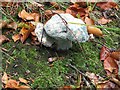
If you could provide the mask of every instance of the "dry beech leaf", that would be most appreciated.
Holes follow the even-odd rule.
[[[87,26],[88,33],[98,36],[103,36],[103,35],[102,31],[98,28],[94,26]]]
[[[4,28],[7,24],[7,22],[5,21],[1,21],[0,24],[0,29]]]
[[[15,42],[19,40],[20,40],[21,35],[20,34],[16,34],[12,36],[13,41]]]
[[[7,23],[6,27],[9,28],[16,30],[17,28],[17,23],[16,22],[12,22],[8,24]]]
[[[97,88],[101,90],[107,89],[108,90],[112,90],[112,89],[117,87],[115,84],[109,81],[105,81],[103,82],[102,82],[98,84],[97,83]]]
[[[103,61],[110,55],[110,51],[107,47],[103,46],[102,47],[100,53],[100,60]]]
[[[86,9],[81,7],[78,6],[80,5],[75,4],[73,5],[72,5],[66,9],[66,13],[68,13],[74,16],[74,17],[78,17],[76,16],[80,15],[80,17],[82,17],[86,15]]]
[[[28,86],[22,85],[18,87],[17,90],[30,90],[32,89]]]
[[[6,72],[5,71],[1,79],[2,81],[2,83],[7,84],[8,80],[8,77]]]
[[[106,24],[112,21],[113,20],[107,19],[106,19],[103,17],[97,21],[99,22],[97,23],[102,24]]]
[[[20,39],[23,44],[24,42],[28,37],[30,33],[30,30],[27,30],[27,29],[23,27],[20,32],[21,38]]]
[[[39,22],[40,15],[37,13],[30,13],[30,14],[34,19],[35,22]]]
[[[111,73],[112,74],[118,75],[118,69],[119,69],[117,64],[114,59],[114,58],[108,56],[104,61],[104,69],[110,72],[110,73],[108,73],[107,72],[108,77],[110,74]]]
[[[94,21],[91,19],[87,17],[85,17],[85,23],[88,25],[94,25]]]
[[[57,89],[59,90],[72,90],[74,89],[70,86],[65,86],[63,87]]]
[[[117,60],[120,60],[120,51],[115,51],[117,52],[112,52],[111,55],[111,57]]]
[[[28,81],[22,78],[19,78],[19,81],[25,84],[29,83],[28,82]]]
[[[24,10],[22,10],[22,11],[18,13],[18,16],[23,19],[26,20],[34,20],[34,17],[32,16]]]
[[[10,79],[9,81],[8,79],[7,85],[6,83],[5,88],[10,88],[12,89],[15,88],[13,89],[18,88],[19,84],[20,83],[15,80]]]
[[[1,45],[6,42],[10,40],[5,36],[3,35],[0,35],[0,45]]]
[[[62,10],[46,10],[45,13],[46,18],[48,18],[48,19],[52,17],[55,13],[61,14],[62,13],[66,13]]]
[[[86,71],[86,75],[91,81],[94,85],[97,85],[99,81],[99,77],[93,73],[87,72]]]
[[[98,1],[97,6],[104,10],[107,10],[111,8],[115,8],[118,9],[118,5],[114,2],[99,2]]]

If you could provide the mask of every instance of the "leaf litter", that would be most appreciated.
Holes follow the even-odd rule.
[[[103,61],[103,66],[106,73],[106,77],[108,77],[108,79],[103,78],[98,75],[94,74],[95,73],[86,72],[86,74],[85,76],[90,79],[90,80],[96,87],[97,88],[102,88],[100,89],[107,88],[119,88],[120,86],[120,78],[119,76],[120,66],[118,62],[120,61],[120,51],[118,50],[113,51],[109,48],[104,45],[103,45],[100,52],[100,59],[102,63]],[[58,8],[58,10],[45,10],[45,15],[48,21],[54,14],[59,13],[57,14],[64,13],[68,13],[74,16],[75,17],[80,18],[86,23],[88,32],[90,34],[96,35],[94,36],[104,37],[104,34],[100,28],[95,27],[95,21],[91,18],[90,18],[89,14],[92,10],[91,7],[87,7],[87,4],[84,2],[76,2],[69,6],[65,11],[61,10],[59,4],[55,2],[50,2],[50,4],[56,8]],[[38,13],[33,13],[35,12],[29,13],[24,9],[18,13],[19,19],[20,17],[23,21],[18,24],[14,23],[16,22],[7,23],[6,21],[2,21],[0,24],[0,29],[5,28],[13,29],[16,30],[19,28],[21,28],[20,32],[18,34],[14,34],[12,37],[13,41],[15,42],[19,40],[23,43],[24,43],[30,35],[34,44],[37,39],[35,33],[34,34],[35,27],[36,26],[29,22],[31,21],[38,22],[39,22],[41,15]],[[5,71],[2,77],[3,88],[16,88],[17,90],[21,90],[25,88],[27,88],[31,90],[29,86],[28,85],[28,81],[23,78],[19,78],[19,81],[14,80],[9,77],[8,76],[6,72]],[[99,2],[95,5],[99,7],[100,7],[101,10],[107,10],[113,8],[117,9],[118,11],[118,7],[117,3],[113,2]],[[112,20],[105,17],[101,17],[97,22],[99,24],[107,24],[111,22]],[[0,35],[0,45],[4,43],[4,42],[11,41],[4,35]],[[57,57],[50,57],[49,59],[48,57],[48,62],[53,62],[60,58]],[[72,86],[64,86],[63,89],[65,88],[70,89],[74,87]],[[43,8],[44,5],[39,4],[35,2],[33,3],[35,4]],[[24,83],[26,85],[20,85],[20,83]],[[84,76],[85,75],[82,75],[82,79]],[[86,82],[88,81],[84,79],[83,81],[87,81]],[[1,7],[5,6],[3,2],[3,6]],[[81,84],[83,83],[81,82],[80,82]],[[36,44],[37,46],[37,43]]]

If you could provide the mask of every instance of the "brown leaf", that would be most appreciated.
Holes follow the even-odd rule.
[[[30,14],[34,19],[35,22],[39,22],[40,15],[37,13],[30,13]]]
[[[65,86],[61,88],[58,88],[58,90],[70,90],[74,89],[70,86]]]
[[[88,25],[94,25],[94,21],[91,19],[87,17],[85,17],[85,23]]]
[[[19,40],[20,40],[21,35],[20,34],[16,34],[12,36],[12,38],[14,41],[15,42]]]
[[[118,5],[114,2],[99,2],[98,1],[97,6],[104,10],[107,10],[111,8],[118,8]]]
[[[0,45],[1,45],[6,42],[10,40],[5,36],[3,35],[0,35]]]
[[[27,29],[23,27],[20,32],[21,38],[20,39],[23,44],[26,39],[27,39],[30,34],[30,30],[27,30]]]
[[[111,58],[109,55],[107,58],[104,60],[104,69],[105,69],[105,71],[107,71],[107,75],[110,76],[112,74],[118,75],[118,69],[120,68],[118,67],[117,63],[115,62],[114,58]],[[108,72],[108,71],[110,71]],[[110,73],[109,73],[110,72]]]
[[[10,28],[16,30],[17,28],[17,23],[16,22],[12,22],[8,24],[7,24],[6,28]]]
[[[111,90],[114,88],[116,88],[116,85],[113,83],[109,81],[105,81],[103,82],[102,82],[98,84],[97,85],[97,89],[104,90],[104,89]]]
[[[2,83],[7,84],[8,80],[8,77],[6,72],[5,71],[1,79],[2,81]]]
[[[78,6],[80,5],[75,4],[73,5],[72,5],[66,9],[66,13],[68,13],[74,16],[74,17],[78,17],[76,16],[80,15],[80,17],[82,17],[86,15],[86,9],[81,7]]]
[[[88,33],[98,36],[103,36],[103,35],[102,31],[98,28],[94,26],[87,26]]]
[[[120,60],[120,51],[115,51],[117,52],[112,52],[111,55],[111,57],[117,60]]]
[[[24,20],[34,20],[34,17],[24,10],[22,10],[22,11],[18,13],[18,16]]]
[[[5,88],[10,88],[12,89],[15,88],[13,89],[18,88],[19,84],[20,83],[15,80],[10,79],[9,81],[8,79],[7,85],[6,83]]]
[[[103,17],[97,21],[99,22],[97,23],[102,24],[106,24],[112,21],[113,20],[107,19],[106,19]]]
[[[23,85],[21,86],[20,86],[16,89],[19,90],[30,90],[32,89],[28,86]]]
[[[56,13],[61,14],[62,13],[66,13],[62,10],[46,10],[45,13],[46,18],[49,19]]]
[[[110,51],[106,46],[102,46],[100,53],[100,60],[103,61],[110,55]]]
[[[7,22],[2,20],[0,23],[0,29],[4,28],[7,24]]]
[[[86,71],[86,75],[91,81],[94,85],[97,85],[99,81],[99,77],[93,73],[87,72]]]
[[[28,81],[22,78],[19,78],[19,81],[25,84],[29,83],[28,82]]]

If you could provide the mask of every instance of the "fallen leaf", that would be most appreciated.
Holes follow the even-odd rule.
[[[111,55],[111,57],[117,60],[120,60],[120,51],[115,51],[117,52],[112,52]]]
[[[111,57],[109,56],[104,60],[104,68],[106,72],[106,70],[109,71],[109,72],[107,72],[107,75],[110,76],[112,74],[118,75],[118,69],[120,68],[118,66],[117,63],[115,62],[114,58]],[[110,73],[109,73],[110,72]]]
[[[98,28],[97,27],[88,25],[87,27],[88,33],[98,36],[103,36],[103,35],[102,31]]]
[[[3,35],[0,35],[0,45],[1,45],[6,42],[10,40],[5,36]]]
[[[28,82],[28,81],[22,78],[19,78],[19,81],[25,84],[29,83]]]
[[[8,80],[8,77],[6,72],[5,71],[1,79],[2,81],[2,83],[7,84]]]
[[[65,86],[63,87],[57,89],[59,90],[72,90],[74,89],[70,86]]]
[[[35,28],[34,25],[33,25],[29,23],[29,27],[31,28],[27,29],[23,27],[19,33],[21,35],[20,38],[20,39],[23,44],[25,40],[29,37],[30,33],[34,31]]]
[[[107,10],[111,8],[115,8],[118,9],[118,5],[114,2],[99,2],[95,5],[97,6],[104,10]]]
[[[45,13],[46,18],[49,19],[55,14],[58,13],[56,14],[65,13],[63,10],[46,10]]]
[[[23,44],[26,39],[27,39],[30,34],[30,30],[27,30],[27,29],[23,27],[20,32],[21,38],[20,39]]]
[[[35,22],[39,22],[40,15],[37,13],[30,13],[30,14],[34,19]]]
[[[24,10],[22,10],[22,11],[18,13],[18,16],[24,20],[34,20],[34,17]]]
[[[7,22],[2,20],[0,23],[0,29],[4,28],[7,24]]]
[[[110,55],[110,51],[107,47],[103,45],[100,51],[100,60],[103,61]]]
[[[16,34],[12,36],[12,38],[14,41],[15,42],[19,40],[20,40],[21,35],[20,34]]]
[[[106,24],[112,21],[113,20],[107,19],[106,19],[103,17],[97,21],[99,22],[97,23],[102,24]]]
[[[86,8],[79,7],[79,5],[75,4],[73,5],[72,5],[66,9],[66,13],[68,13],[74,16],[74,17],[78,17],[78,14],[81,18],[82,17],[86,15]]]
[[[16,30],[17,28],[17,23],[16,22],[12,22],[8,24],[7,23],[6,28],[10,28]]]
[[[97,85],[99,81],[99,77],[93,73],[87,72],[86,71],[86,75],[91,81],[94,85]]]
[[[30,90],[32,89],[28,86],[22,85],[18,87],[17,90]]]
[[[15,80],[10,79],[9,81],[8,79],[7,85],[6,83],[5,88],[7,88],[14,89],[19,87],[19,82],[18,82]]]
[[[104,90],[104,89],[111,90],[112,90],[112,89],[117,87],[113,82],[107,81],[103,81],[105,82],[102,82],[98,84],[97,85],[97,89]]]
[[[88,25],[94,25],[94,21],[91,19],[87,17],[85,17],[85,23]]]

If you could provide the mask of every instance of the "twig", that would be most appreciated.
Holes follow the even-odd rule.
[[[70,64],[67,65],[74,69],[82,75],[86,77],[87,77],[84,73],[79,70],[74,66]]]

